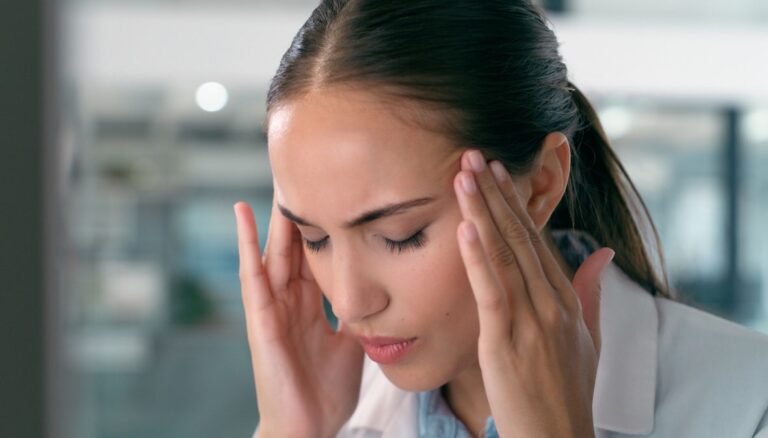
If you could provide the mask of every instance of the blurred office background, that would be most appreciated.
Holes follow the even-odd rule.
[[[249,436],[258,421],[239,288],[233,202],[246,199],[254,205],[260,230],[266,230],[271,200],[271,181],[262,122],[267,84],[290,40],[317,2],[312,0],[142,1],[59,0],[39,3],[7,21],[28,19],[39,27],[15,26],[21,49],[42,55],[29,86],[38,92],[24,101],[48,136],[29,137],[48,146],[26,164],[46,185],[29,187],[27,199],[40,200],[44,208],[31,209],[29,230],[45,226],[47,241],[31,241],[48,251],[29,263],[30,272],[40,272],[40,291],[2,290],[3,300],[47,309],[37,321],[20,309],[19,320],[43,323],[42,347],[25,357],[45,359],[45,369],[32,364],[25,370],[48,376],[22,378],[45,396],[29,402],[45,407],[37,420],[48,436],[85,438]],[[768,2],[760,0],[683,0],[677,1],[555,0],[540,2],[549,12],[574,82],[595,102],[612,142],[646,200],[661,234],[673,285],[695,306],[768,334],[768,173],[768,23]],[[20,260],[3,249],[3,273],[11,276]],[[21,199],[24,187],[4,187]],[[8,221],[6,237],[16,232]],[[6,117],[6,126],[19,126]],[[17,377],[5,374],[6,384]]]

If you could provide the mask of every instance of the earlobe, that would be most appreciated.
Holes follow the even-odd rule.
[[[552,132],[545,137],[539,154],[530,174],[530,195],[527,202],[528,213],[539,231],[543,229],[565,193],[570,173],[570,147],[567,137],[559,132]]]

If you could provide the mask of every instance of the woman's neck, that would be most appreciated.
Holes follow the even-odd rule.
[[[477,362],[472,367],[468,368],[442,388],[444,398],[454,414],[467,428],[473,436],[481,436],[484,429],[487,417],[491,415],[490,407],[488,402],[483,384],[481,371]]]

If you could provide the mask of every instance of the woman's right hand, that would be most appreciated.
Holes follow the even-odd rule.
[[[281,214],[274,202],[264,256],[260,255],[258,233],[251,207],[246,202],[238,202],[235,206],[240,264],[239,272],[258,407],[261,419],[258,428],[258,437],[333,437],[353,412],[357,404],[362,372],[363,350],[353,337],[343,330],[334,331],[327,322],[322,305],[321,291],[310,270],[304,255],[302,238],[296,226]]]

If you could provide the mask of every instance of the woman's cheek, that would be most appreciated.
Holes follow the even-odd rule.
[[[431,303],[430,309],[441,312],[441,318],[458,316],[458,312],[469,304],[474,306],[474,300],[461,257],[452,224],[444,224],[441,228],[435,232],[428,243],[423,249],[423,254],[417,259],[409,262],[409,270],[410,288],[421,302]]]

